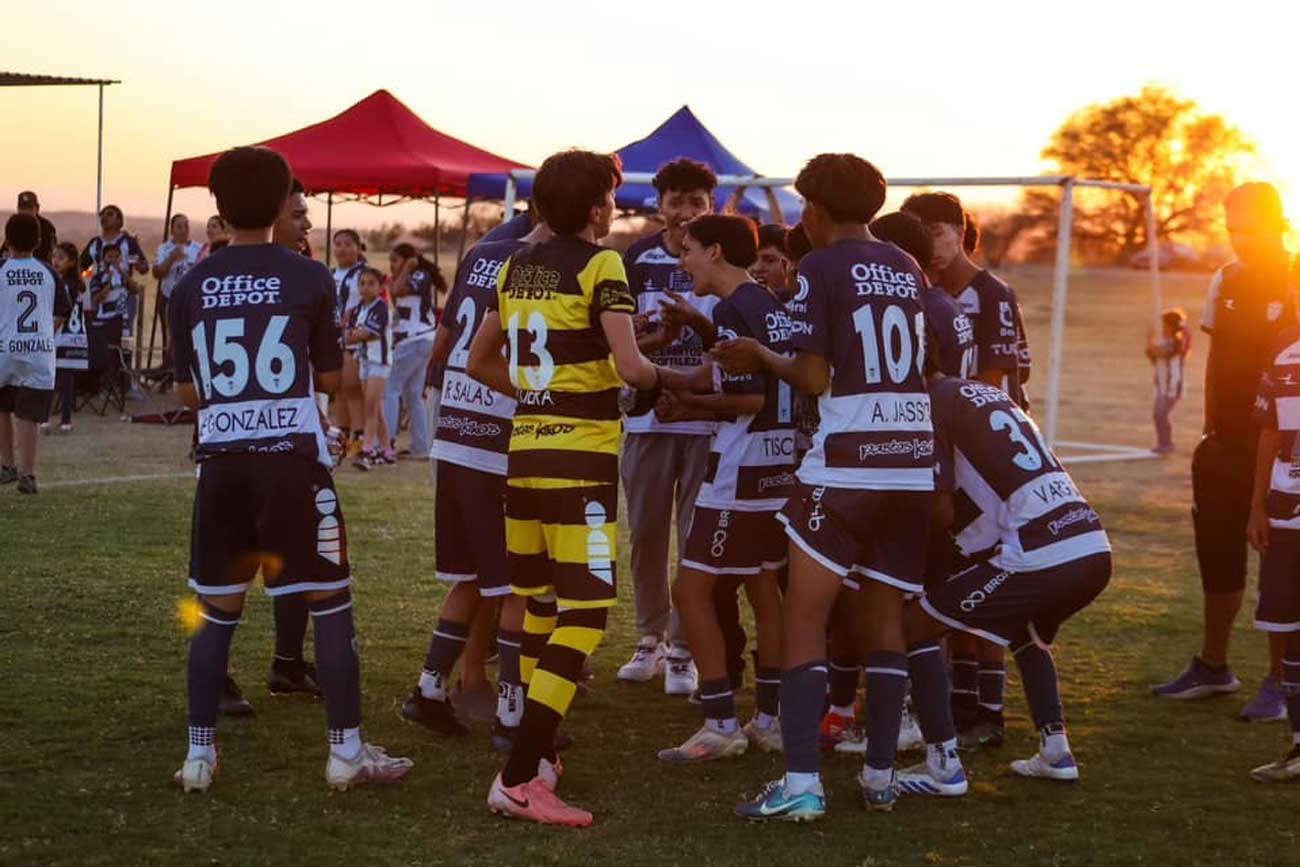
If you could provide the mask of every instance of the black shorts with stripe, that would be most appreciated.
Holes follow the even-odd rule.
[[[473,469],[445,461],[438,461],[436,469],[435,519],[435,569],[438,580],[453,582],[476,581],[480,594],[486,597],[510,594],[510,582],[505,546],[505,512],[506,480],[504,476]]]
[[[717,509],[695,505],[681,566],[716,576],[728,575],[745,576],[778,569],[786,563],[788,543],[774,511],[748,511]]]

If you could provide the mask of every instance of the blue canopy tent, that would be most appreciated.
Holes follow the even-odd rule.
[[[664,164],[678,157],[688,157],[709,165],[718,175],[755,176],[755,172],[725,147],[700,121],[688,106],[683,106],[647,136],[618,150],[625,173],[654,173]],[[657,209],[657,193],[649,184],[627,183],[616,192],[616,204],[620,209],[639,212]],[[505,199],[506,178],[504,174],[472,175],[469,182],[469,197],[496,200]],[[738,208],[742,213],[757,216],[765,222],[773,222],[766,191],[758,188],[746,189]],[[798,196],[783,187],[774,191],[786,222],[790,225],[799,220],[802,203]],[[716,192],[716,205],[720,210],[734,192],[734,187],[720,187]],[[518,195],[523,199],[531,193],[531,177],[518,180]]]

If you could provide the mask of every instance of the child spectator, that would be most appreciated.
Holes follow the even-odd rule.
[[[123,263],[122,250],[118,244],[108,244],[102,248],[102,257],[90,279],[87,289],[90,301],[87,312],[94,311],[95,317],[88,324],[88,336],[91,368],[116,376],[120,369],[122,359],[117,350],[121,345],[128,312],[128,299],[139,292],[139,286],[133,279],[130,267]]]
[[[1182,394],[1185,360],[1190,350],[1190,333],[1185,312],[1178,308],[1169,308],[1161,314],[1161,333],[1158,338],[1154,334],[1149,338],[1146,353],[1154,367],[1154,400],[1153,415],[1157,438],[1157,444],[1153,450],[1156,454],[1167,455],[1174,451],[1170,418],[1173,409]]]
[[[359,302],[350,312],[345,342],[352,349],[357,361],[362,388],[364,424],[363,450],[354,463],[358,469],[367,470],[396,460],[383,425],[382,406],[386,383],[391,371],[391,339],[390,310],[387,302],[381,294],[383,277],[377,269],[367,267],[359,275],[357,286],[360,297]]]
[[[71,307],[67,320],[56,333],[56,393],[59,399],[61,412],[60,432],[67,433],[73,431],[72,418],[76,397],[76,379],[78,372],[87,370],[89,357],[85,321],[86,287],[78,266],[78,249],[72,242],[61,242],[55,247],[52,256],[52,264],[68,295]],[[49,423],[40,426],[43,433],[49,433]]]

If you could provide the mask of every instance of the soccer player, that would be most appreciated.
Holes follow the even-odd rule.
[[[775,516],[793,488],[794,444],[791,392],[787,384],[763,372],[730,376],[707,364],[691,374],[667,376],[666,385],[685,389],[666,393],[659,406],[665,415],[700,413],[720,418],[711,446],[708,473],[695,503],[684,553],[673,589],[674,603],[686,629],[700,674],[700,697],[706,724],[679,747],[661,751],[658,758],[669,763],[693,763],[743,754],[750,744],[766,751],[779,750],[780,598],[775,572],[786,562],[786,544]],[[758,238],[751,220],[740,216],[703,215],[687,223],[680,265],[691,275],[696,293],[717,297],[711,316],[719,337],[751,337],[779,355],[789,352],[790,318],[771,292],[753,281],[747,270],[757,257]],[[714,605],[720,583],[742,580],[755,615],[758,638],[757,668],[758,706],[756,717],[741,730],[737,721],[732,683],[727,668],[724,632]]]
[[[1099,519],[1042,438],[1037,427],[1003,390],[983,383],[939,375],[930,384],[938,474],[937,523],[949,528],[960,553],[971,564],[942,582],[929,584],[923,597],[907,611],[908,662],[927,751],[927,761],[899,773],[899,786],[906,793],[947,796],[964,795],[968,783],[957,757],[945,666],[937,639],[956,629],[1012,650],[1041,744],[1033,757],[1010,763],[1014,774],[1064,781],[1078,780],[1079,770],[1068,743],[1054,662],[1049,647],[1063,623],[1092,602],[1107,586],[1111,573],[1110,544]]]
[[[34,257],[41,240],[41,224],[33,214],[16,213],[7,219],[3,235],[7,258],[0,258],[0,486],[16,482],[19,493],[37,494],[36,467],[38,427],[48,421],[55,387],[55,322],[68,319],[72,306],[63,285],[47,263]]]
[[[1236,257],[1212,277],[1201,329],[1210,335],[1205,384],[1204,436],[1192,456],[1193,525],[1204,600],[1204,631],[1202,648],[1178,677],[1153,689],[1158,696],[1177,699],[1198,699],[1239,690],[1241,684],[1229,666],[1228,654],[1233,626],[1244,597],[1248,556],[1246,530],[1250,512],[1252,475],[1260,431],[1251,408],[1262,373],[1270,367],[1272,346],[1281,333],[1296,324],[1297,315],[1291,280],[1290,256],[1284,245],[1285,222],[1280,196],[1270,184],[1249,183],[1230,191],[1224,203],[1229,238]],[[1241,712],[1245,719],[1261,722],[1286,719],[1286,698],[1281,689],[1285,635],[1269,633],[1270,670],[1254,700]]]
[[[665,693],[688,696],[698,687],[698,676],[679,617],[671,609],[669,583],[669,549],[673,512],[676,505],[679,561],[689,532],[691,511],[706,471],[713,422],[703,419],[662,424],[652,412],[626,418],[621,473],[627,501],[636,625],[641,637],[632,659],[618,670],[620,680],[646,682],[663,672]],[[663,304],[680,304],[690,308],[706,324],[716,297],[694,295],[690,276],[678,265],[687,222],[712,210],[717,177],[709,166],[683,157],[663,165],[653,179],[665,230],[634,243],[624,256],[629,285],[637,303],[637,313],[651,321],[651,330],[640,338],[641,347],[656,365],[688,371],[702,365],[704,352],[713,337],[693,328],[669,329],[659,314]],[[662,644],[667,631],[672,647]]]
[[[872,164],[851,154],[821,154],[810,161],[799,174],[795,187],[805,199],[802,224],[814,248],[799,264],[801,312],[792,313],[793,357],[781,356],[752,340],[724,341],[714,347],[714,357],[732,374],[760,366],[807,394],[819,395],[820,427],[798,473],[799,484],[779,516],[789,538],[789,585],[783,608],[783,668],[780,703],[786,774],[736,810],[743,818],[811,821],[825,813],[825,795],[820,778],[819,727],[827,686],[826,627],[835,600],[850,575],[861,585],[855,594],[866,624],[866,762],[859,779],[868,809],[890,810],[899,795],[893,769],[907,679],[902,617],[904,593],[921,591],[933,491],[933,439],[922,367],[924,314],[921,293],[926,280],[915,260],[892,245],[871,239],[866,226],[885,201],[886,179]]]
[[[1291,328],[1284,332],[1271,350],[1271,361],[1262,377],[1255,406],[1255,417],[1260,429],[1250,515],[1247,532],[1250,543],[1261,555],[1260,587],[1254,619],[1255,627],[1279,638],[1283,644],[1282,678],[1275,688],[1284,698],[1292,738],[1289,751],[1279,760],[1253,769],[1251,777],[1262,782],[1280,782],[1300,779],[1300,516],[1300,480],[1295,471],[1295,456],[1300,423],[1300,328]]]
[[[769,289],[782,303],[786,302],[793,293],[790,262],[786,253],[786,228],[779,225],[769,224],[758,228],[758,242],[759,246],[757,257],[749,270],[755,281]]]
[[[524,685],[530,680],[546,636],[539,631],[524,633],[526,597],[511,594],[506,551],[505,515],[507,458],[515,408],[515,399],[472,379],[467,372],[470,345],[496,301],[498,276],[508,257],[523,247],[550,239],[551,231],[539,221],[524,238],[481,242],[473,247],[459,267],[433,346],[433,363],[445,365],[442,395],[432,454],[435,463],[435,576],[452,585],[443,601],[417,684],[401,707],[402,716],[439,734],[457,736],[468,732],[450,706],[450,675],[465,648],[483,600],[501,600],[497,638],[499,661],[498,705],[492,743],[504,752],[512,746],[524,711]],[[554,619],[553,603],[541,605],[531,596],[535,623]]]
[[[556,602],[556,618],[525,625],[548,637],[531,677],[523,717],[506,766],[492,783],[487,803],[495,812],[546,824],[588,826],[592,814],[565,804],[554,792],[559,768],[554,735],[577,689],[583,663],[603,637],[609,608],[617,600],[615,584],[620,380],[639,390],[653,390],[660,372],[638,351],[632,317],[636,309],[618,253],[595,245],[608,232],[621,173],[616,157],[575,150],[552,155],[537,170],[533,197],[555,238],[518,250],[500,270],[496,300],[470,346],[469,374],[502,394],[518,394],[508,454],[506,501],[507,556],[513,592]]]
[[[194,509],[189,583],[198,595],[199,622],[188,651],[189,751],[174,779],[186,791],[208,791],[218,766],[214,728],[232,639],[242,611],[245,592],[260,570],[268,594],[305,593],[314,622],[316,653],[329,730],[325,781],[337,790],[368,782],[389,782],[406,775],[413,763],[362,741],[360,734],[360,670],[353,619],[345,524],[330,472],[331,462],[313,391],[337,388],[342,346],[332,280],[325,267],[272,243],[272,227],[290,193],[291,174],[282,156],[268,149],[241,147],[223,153],[210,168],[209,187],[233,235],[231,246],[192,268],[174,290],[171,312],[177,391],[185,404],[198,410],[199,470]]]

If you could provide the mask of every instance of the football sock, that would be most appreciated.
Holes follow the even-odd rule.
[[[995,713],[1001,713],[1003,708],[1005,677],[1005,662],[992,662],[980,661],[978,665],[977,686],[978,703],[983,710]]]
[[[1040,728],[1040,753],[1050,761],[1055,761],[1069,753],[1069,745],[1064,723],[1056,722]]]
[[[852,716],[852,709],[856,699],[862,668],[859,659],[851,656],[837,656],[831,658],[829,664],[829,699],[832,710],[842,713],[842,708],[849,707],[849,713],[843,715]]]
[[[755,677],[756,708],[759,714],[775,717],[779,714],[780,700],[781,673],[779,668],[756,668]]]
[[[447,700],[447,681],[457,660],[460,656],[468,639],[469,625],[440,618],[430,639],[423,670],[419,678],[419,689],[424,698],[434,700],[443,701]]]
[[[523,636],[522,632],[499,630],[496,639],[499,657],[498,698],[497,718],[501,725],[514,728],[518,726],[523,713],[524,697],[520,672],[520,652]]]
[[[304,654],[305,639],[309,617],[307,602],[304,595],[295,593],[275,596],[272,600],[275,632],[275,659],[284,662],[302,661]]]
[[[977,659],[973,656],[953,653],[951,661],[951,691],[954,703],[964,706],[972,706],[977,703],[978,693],[978,676],[979,664]]]
[[[513,749],[502,775],[503,784],[509,787],[527,782],[536,776],[538,761],[543,757],[554,760],[554,741],[556,732],[576,693],[585,660],[601,641],[606,627],[608,612],[606,608],[565,610],[557,615],[554,630],[542,651],[528,687],[524,711]]]
[[[817,775],[820,767],[820,720],[828,679],[828,667],[825,661],[811,661],[782,673],[779,701],[783,746],[788,784],[791,773]]]
[[[1300,658],[1286,657],[1283,661],[1283,675],[1280,686],[1286,697],[1286,705],[1295,744],[1300,742]]]
[[[360,667],[354,627],[352,600],[348,589],[322,600],[309,601],[309,607],[314,625],[319,683],[324,694],[331,746],[348,747],[351,743],[345,736],[347,729],[356,729],[360,726],[361,708]]]
[[[873,651],[867,654],[864,667],[867,692],[865,730],[867,740],[866,765],[870,770],[893,769],[908,677],[906,654],[892,651]]]
[[[215,756],[214,738],[218,709],[226,678],[230,645],[242,612],[226,612],[200,598],[201,618],[199,626],[191,639],[187,664],[189,744],[189,759],[202,757],[212,760]]]
[[[942,742],[928,743],[926,748],[927,766],[931,773],[936,779],[951,780],[957,770],[961,768],[961,763],[958,751],[958,743],[955,736]]]
[[[955,727],[953,722],[947,669],[941,648],[936,640],[913,647],[907,654],[908,669],[912,685],[912,696],[924,739],[930,745],[944,743],[955,737]]]
[[[342,758],[351,761],[355,760],[362,748],[359,726],[340,729],[330,728],[329,733],[330,752]]]
[[[520,665],[521,683],[527,685],[531,683],[532,675],[545,646],[556,626],[557,610],[555,597],[549,594],[544,596],[527,596],[520,653]]]
[[[785,775],[785,787],[788,795],[795,796],[811,791],[821,791],[821,781],[820,774],[815,772],[811,773],[787,771]]]
[[[1050,724],[1063,724],[1063,711],[1059,695],[1057,674],[1052,656],[1049,650],[1035,643],[1030,642],[1015,650],[1014,655],[1020,674],[1024,690],[1036,727],[1041,730]]]
[[[699,694],[707,725],[711,729],[726,734],[731,734],[738,730],[734,696],[728,677],[700,681]]]

